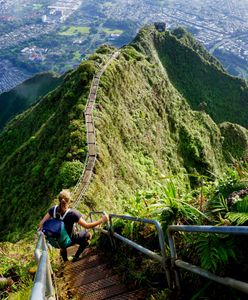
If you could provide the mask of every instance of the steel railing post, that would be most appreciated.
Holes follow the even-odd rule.
[[[115,245],[115,238],[121,240],[122,242],[147,255],[153,259],[159,261],[165,269],[168,285],[170,289],[175,288],[178,293],[181,291],[180,284],[179,268],[187,270],[227,286],[231,287],[248,294],[248,283],[237,280],[227,277],[221,277],[199,267],[180,260],[177,258],[176,246],[174,238],[174,232],[203,232],[231,234],[248,235],[248,226],[213,226],[199,225],[201,226],[193,225],[169,225],[167,232],[171,256],[170,257],[166,256],[165,241],[163,231],[161,225],[158,221],[147,219],[142,219],[135,217],[124,215],[109,214],[109,226],[108,231],[102,229],[101,231],[109,236]],[[154,252],[115,232],[112,221],[113,218],[117,218],[125,220],[143,223],[154,224],[157,230],[162,257]],[[89,214],[99,214],[104,212],[92,212]],[[169,265],[168,260],[172,263]]]
[[[115,247],[115,243],[113,238],[112,229],[111,217],[109,215],[109,221],[107,223],[107,231],[102,229],[100,231],[108,235],[108,236],[110,240],[111,247],[114,251]],[[106,215],[107,217],[107,213],[104,211],[93,211],[89,213],[89,216],[92,223],[93,221],[92,215],[97,214]],[[93,227],[94,235],[96,230],[95,228],[94,228]]]
[[[170,270],[170,265],[169,267],[168,262],[169,260],[167,255],[166,257],[165,242],[164,235],[160,224],[158,221],[147,219],[141,219],[136,217],[121,215],[110,214],[109,216],[112,229],[112,236],[118,239],[132,247],[156,260],[160,261],[161,262],[166,274],[166,277],[169,288],[172,288],[172,282]],[[159,242],[161,254],[163,256],[160,256],[153,252],[128,239],[123,237],[120,235],[116,233],[114,233],[112,223],[112,218],[117,218],[136,222],[145,223],[151,224],[155,226],[158,233]]]
[[[171,256],[171,266],[174,277],[174,282],[176,290],[177,290],[179,294],[181,290],[180,282],[180,278],[179,273],[175,265],[175,260],[177,259],[177,255],[174,238],[173,232],[170,231],[168,227],[167,232],[167,233],[169,245]]]
[[[177,268],[181,268],[209,279],[222,284],[233,288],[241,291],[248,294],[248,283],[233,279],[234,278],[224,277],[218,276],[210,272],[199,267],[178,259],[177,256],[175,243],[174,238],[174,232],[185,232],[194,233],[199,232],[204,233],[225,234],[248,235],[248,226],[219,226],[197,225],[170,225],[167,231],[168,235],[172,261],[173,261],[174,265],[175,272],[178,274]]]
[[[49,257],[47,257],[46,275],[46,295],[50,297],[55,297],[55,292],[53,287],[52,278],[51,264],[50,263]]]
[[[110,214],[109,219],[109,227],[108,229],[110,241],[112,250],[115,251],[116,249],[116,244],[113,238],[114,231],[112,222],[112,218]]]
[[[157,230],[158,234],[159,241],[161,253],[162,255],[162,264],[166,274],[166,277],[168,285],[168,286],[171,290],[173,286],[171,277],[170,266],[168,263],[168,256],[166,256],[165,244],[165,240],[163,232],[161,225],[158,221],[154,221],[154,224]]]

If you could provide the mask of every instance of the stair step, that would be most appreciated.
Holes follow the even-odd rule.
[[[119,295],[127,291],[127,287],[123,284],[118,284],[120,285],[114,285],[107,288],[102,289],[85,295],[82,295],[78,298],[81,300],[102,300],[107,299],[111,297]]]
[[[142,290],[136,290],[134,291],[128,292],[120,295],[109,298],[107,299],[110,300],[143,300],[147,299],[147,295],[146,291]]]
[[[68,281],[71,281],[73,286],[76,287],[78,287],[85,284],[91,283],[98,280],[107,278],[108,277],[112,275],[112,270],[109,269],[106,264],[102,264],[93,268],[82,271],[79,274],[76,270],[72,272],[68,275]]]
[[[120,279],[118,275],[115,275],[99,280],[93,282],[80,287],[78,290],[78,293],[83,294],[90,293],[107,287],[118,284],[120,281]]]
[[[102,260],[98,255],[95,255],[91,256],[84,258],[81,259],[76,262],[73,262],[69,264],[68,263],[64,269],[64,274],[68,274],[72,272],[74,273],[84,271],[87,269],[90,269],[101,264]]]

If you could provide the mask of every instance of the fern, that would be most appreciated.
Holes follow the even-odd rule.
[[[226,216],[231,222],[237,225],[242,225],[248,222],[248,198],[247,196],[242,199],[238,198],[232,209],[234,210],[232,211],[227,213]]]
[[[190,209],[191,213],[195,213],[194,212],[200,215],[206,219],[210,221],[211,220],[207,217],[208,216],[196,208],[185,201],[181,200],[178,201],[185,206],[188,206]]]
[[[228,212],[228,207],[226,199],[221,195],[212,203],[212,211],[213,213],[218,212]]]
[[[237,211],[238,212],[244,212],[248,213],[248,196],[247,196],[242,199],[238,199],[236,203],[235,204],[235,208]]]
[[[246,223],[247,221],[248,223],[248,212],[230,212],[226,214],[226,216],[231,222],[236,224],[237,225],[242,225]]]
[[[219,267],[227,264],[230,258],[236,258],[233,248],[233,241],[227,236],[222,236],[214,234],[201,234],[197,236],[195,247],[201,263],[201,267],[213,272],[217,271]]]

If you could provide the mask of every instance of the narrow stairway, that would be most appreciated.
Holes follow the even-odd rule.
[[[67,262],[64,267],[62,280],[65,284],[62,291],[65,295],[67,299],[94,300],[101,300],[105,299],[118,300],[124,300],[129,299],[142,300],[146,299],[146,291],[141,289],[136,289],[130,285],[128,286],[122,282],[120,276],[114,273],[113,269],[103,256],[98,254],[93,250],[83,255],[83,258],[82,258],[76,262]],[[68,248],[68,254],[71,255],[75,253],[75,247]]]

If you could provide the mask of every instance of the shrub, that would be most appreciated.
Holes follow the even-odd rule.
[[[83,163],[77,160],[73,160],[75,161],[68,162],[68,161],[63,163],[59,171],[58,181],[57,185],[61,187],[59,188],[68,188],[74,185],[76,185],[75,184],[82,173],[83,171],[83,167],[84,167]]]

